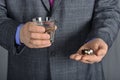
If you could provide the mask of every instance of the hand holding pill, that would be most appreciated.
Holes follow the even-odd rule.
[[[77,52],[71,55],[70,58],[74,60],[84,62],[82,63],[87,63],[92,64],[98,62],[100,62],[107,53],[108,49],[108,45],[101,39],[100,38],[96,38],[86,43],[82,46],[80,48]]]

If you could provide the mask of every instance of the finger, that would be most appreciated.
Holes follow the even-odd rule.
[[[87,60],[86,60],[79,60],[82,62],[88,64],[92,64],[95,63]]]
[[[97,57],[101,56],[101,57],[105,56],[106,53],[105,50],[100,49],[100,51],[99,49],[96,53],[96,56],[99,56]]]
[[[43,46],[46,45],[51,44],[50,40],[30,40],[30,43],[33,45],[39,46]]]
[[[70,58],[75,60],[78,61],[81,59],[82,55],[81,55],[77,53],[76,54],[72,54],[70,57]]]
[[[92,62],[100,62],[101,61],[103,57],[94,55],[87,55],[83,56],[81,60]]]
[[[81,60],[82,56],[83,55],[77,54],[75,57],[76,62],[77,61]]]
[[[69,57],[74,60],[84,62],[82,63],[86,63],[89,64],[87,63],[91,64],[95,63],[87,60],[83,60],[82,57],[84,55],[74,54],[73,54]]]
[[[25,45],[30,48],[34,48],[34,46],[30,43],[29,43],[25,44]]]
[[[30,38],[27,37],[27,41],[26,39],[24,43],[27,47],[31,48],[35,48],[34,47],[30,42]]]
[[[45,48],[51,46],[51,44],[44,44],[46,45],[42,45],[36,46],[38,45],[33,45],[33,48]]]
[[[30,43],[26,45],[27,47],[32,48],[43,48],[51,46],[51,44],[47,44],[43,46],[39,45],[41,46],[34,45]]]
[[[101,48],[97,50],[96,55],[99,56],[105,56],[107,52],[107,49],[103,48]]]
[[[41,33],[31,33],[30,38],[35,39],[40,39],[45,40],[50,39],[50,35],[46,33],[45,34]]]
[[[71,56],[70,54],[70,59],[74,59],[76,55],[77,54],[72,54]]]
[[[40,33],[44,33],[45,32],[45,28],[41,26],[32,25],[34,26],[29,26],[29,31],[31,32],[33,32],[38,33],[36,32]]]

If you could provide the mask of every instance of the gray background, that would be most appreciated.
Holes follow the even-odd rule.
[[[120,51],[120,30],[117,38],[114,43],[112,47],[109,51],[109,54],[107,54],[103,61],[103,63],[105,75],[106,80],[120,80],[120,68],[119,70],[120,66],[120,54],[119,49]],[[7,50],[6,50],[1,47],[0,48],[0,80],[6,80],[7,78],[6,79],[7,73],[7,59],[8,53],[7,55]]]

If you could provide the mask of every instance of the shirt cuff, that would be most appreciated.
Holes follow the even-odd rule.
[[[20,31],[23,25],[24,24],[20,24],[17,28],[16,32],[15,39],[17,45],[21,45],[20,38]]]

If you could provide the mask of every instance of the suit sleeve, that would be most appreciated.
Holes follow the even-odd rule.
[[[90,34],[89,33],[87,41],[92,39],[95,38],[100,38],[104,40],[108,45],[109,49],[112,45],[112,44],[117,36],[118,32],[119,32],[120,24],[120,11],[119,4],[120,0],[95,0],[94,12],[93,15],[92,28]]]
[[[17,48],[15,42],[15,36],[17,27],[20,23],[15,21],[15,20],[12,19],[8,17],[6,6],[4,1],[6,0],[0,0],[0,45],[9,51],[9,53],[16,53]]]

